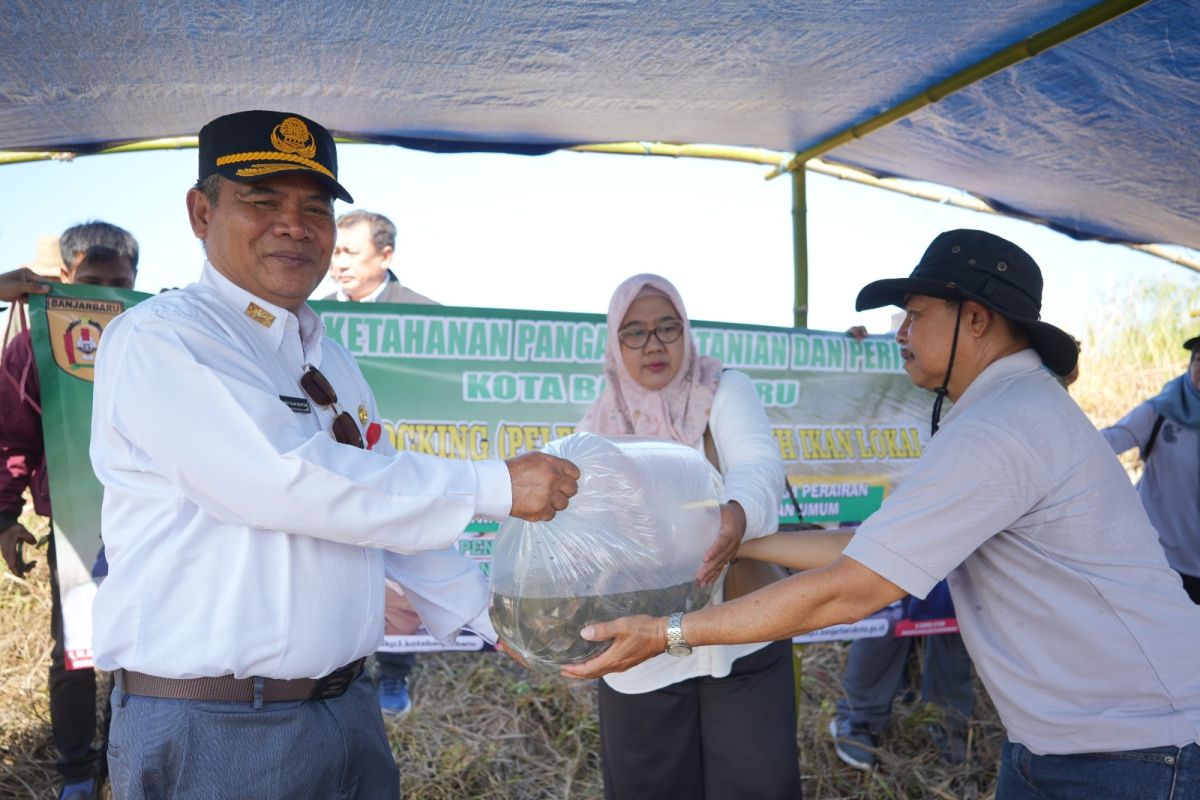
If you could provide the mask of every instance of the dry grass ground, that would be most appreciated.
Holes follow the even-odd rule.
[[[404,797],[425,800],[492,798],[499,800],[593,799],[602,797],[593,686],[527,673],[500,655],[448,654],[420,657],[413,681],[414,712],[388,725],[401,774]],[[826,731],[840,687],[847,645],[837,643],[803,647],[798,665],[801,693],[798,739],[805,795],[810,800],[896,800],[900,798],[991,799],[1003,730],[986,695],[980,688],[978,709],[971,724],[972,753],[966,764],[951,768],[941,763],[925,732],[936,712],[909,698],[899,700],[875,770],[864,774],[844,766],[835,756]],[[0,800],[54,798],[54,754],[49,732],[46,678],[50,647],[48,634],[49,588],[43,563],[28,581],[17,580],[0,567]],[[1200,306],[1199,293],[1142,286],[1129,288],[1111,317],[1085,333],[1080,378],[1070,391],[1097,425],[1110,424],[1184,370],[1187,361],[1180,342],[1199,327],[1186,313]],[[1158,310],[1140,319],[1129,311],[1140,307]],[[1136,475],[1136,460],[1128,453],[1126,463]]]
[[[424,800],[462,800],[473,797],[500,800],[597,799],[602,797],[593,686],[527,672],[499,654],[440,654],[420,657],[411,683],[416,705],[411,714],[389,723],[390,738],[402,775],[403,797]],[[968,764],[952,768],[942,764],[928,739],[925,727],[937,714],[913,699],[901,698],[879,755],[881,765],[871,773],[856,772],[836,759],[826,729],[837,697],[846,649],[844,643],[802,647],[797,665],[801,683],[799,742],[805,794],[808,799],[990,798],[994,790],[995,768],[1004,733],[982,689],[979,708],[970,728],[974,751]],[[50,648],[48,633],[49,586],[41,563],[29,580],[16,580],[4,570],[0,580],[0,800],[46,800],[55,797],[54,749],[50,739],[46,679]]]
[[[47,674],[51,645],[49,634],[50,594],[43,557],[39,557],[35,572],[30,580],[17,579],[0,565],[0,798],[31,798],[51,797],[49,787],[53,786],[55,751],[50,738],[48,709]],[[36,536],[44,533],[45,525],[42,521],[40,528],[30,527]],[[23,520],[29,527],[37,524],[37,517]],[[27,548],[26,561],[32,559]]]

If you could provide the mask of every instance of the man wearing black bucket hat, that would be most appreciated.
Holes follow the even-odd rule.
[[[808,570],[737,600],[683,615],[672,636],[693,646],[777,639],[862,618],[907,593],[922,598],[943,576],[949,581],[964,641],[1007,729],[996,800],[1200,797],[1200,608],[1192,605],[1166,559],[1136,494],[1108,446],[1055,378],[1074,367],[1077,351],[1072,337],[1039,320],[1042,277],[1034,260],[1014,244],[982,231],[958,230],[937,236],[909,278],[873,282],[858,295],[859,310],[895,302],[907,312],[897,336],[910,380],[936,393],[933,438],[908,478],[854,534],[766,536],[740,553]],[[666,648],[667,619],[642,616],[595,624],[582,632],[590,639],[615,639],[613,647],[591,662],[563,670],[575,678],[626,669]],[[938,414],[943,396],[955,403],[942,419]]]
[[[94,599],[95,664],[114,673],[110,774],[115,798],[398,798],[399,783],[377,700],[361,663],[383,640],[385,574],[405,588],[432,635],[447,639],[465,625],[495,639],[487,614],[487,583],[475,564],[450,546],[473,517],[550,519],[576,490],[574,465],[541,453],[501,462],[457,461],[395,451],[384,434],[374,397],[348,352],[324,334],[322,322],[304,302],[329,267],[334,238],[333,198],[351,199],[338,181],[334,140],[322,126],[297,114],[253,110],[219,117],[200,131],[198,184],[186,194],[190,222],[207,255],[198,283],[148,299],[110,322],[96,366],[91,455],[105,494],[101,521],[110,571]]]
[[[897,336],[907,371],[914,384],[936,392],[931,430],[937,432],[943,399],[951,393],[952,380],[955,386],[953,401],[990,361],[1031,346],[1049,369],[1059,376],[1067,376],[1077,364],[1078,348],[1072,336],[1040,320],[1042,280],[1039,268],[1029,255],[1012,243],[983,231],[958,230],[938,235],[908,278],[881,280],[869,284],[859,294],[855,308],[860,311],[893,304],[909,312]],[[973,301],[995,312],[997,326],[1006,327],[1011,336],[997,340],[976,356],[976,362],[960,365],[957,375],[954,371],[963,311],[968,307],[966,301]],[[920,311],[908,308],[908,298],[943,299],[943,306],[951,311],[955,321],[948,342],[936,338],[916,351],[907,344],[912,324],[933,304],[919,300]],[[924,324],[917,329],[923,333],[928,329]]]

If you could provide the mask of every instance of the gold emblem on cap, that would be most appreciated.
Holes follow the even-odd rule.
[[[245,311],[247,316],[264,327],[270,328],[275,320],[275,315],[253,302],[250,302]]]
[[[270,137],[272,145],[280,152],[299,155],[305,158],[312,158],[317,153],[317,147],[315,139],[304,122],[296,117],[287,117],[272,130]]]
[[[286,162],[282,164],[257,163],[237,170],[239,177],[252,177],[273,172],[296,169],[296,165],[319,172],[333,180],[334,176],[330,169],[312,158],[317,154],[317,143],[307,125],[297,117],[287,117],[272,130],[269,139],[276,151],[257,151],[233,153],[220,156],[215,160],[218,167],[227,165],[254,161],[261,162]]]
[[[364,404],[358,407],[358,417],[361,424],[365,425],[369,422],[369,417],[367,409]]]

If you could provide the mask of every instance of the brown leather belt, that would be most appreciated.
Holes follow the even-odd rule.
[[[129,694],[160,698],[254,703],[255,697],[255,686],[257,679],[253,677],[237,679],[231,675],[185,679],[169,679],[123,669],[118,671],[123,691]],[[262,679],[262,703],[315,699],[333,699],[343,694],[360,674],[365,659],[361,658],[319,679]]]

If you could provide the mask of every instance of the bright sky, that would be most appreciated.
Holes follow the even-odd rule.
[[[388,215],[399,227],[396,270],[403,283],[448,305],[604,312],[613,287],[635,272],[659,272],[675,282],[695,319],[790,326],[793,291],[789,180],[763,181],[766,167],[713,161],[563,152],[541,157],[493,155],[432,155],[383,146],[342,145],[340,177],[360,207]],[[1190,288],[1200,280],[1196,273],[1120,246],[1079,242],[1036,225],[968,211],[809,174],[810,327],[837,331],[858,323],[877,333],[889,329],[891,310],[855,314],[852,304],[859,289],[872,279],[907,276],[934,235],[959,226],[986,229],[1017,242],[1039,261],[1046,279],[1043,318],[1080,336],[1087,321],[1123,299],[1122,279],[1163,277]],[[90,219],[103,219],[131,230],[142,247],[137,289],[150,292],[194,281],[203,257],[187,223],[183,196],[195,178],[195,149],[79,158],[71,163],[43,162],[0,166],[0,268],[8,269],[33,260],[36,238]],[[338,202],[339,215],[351,207]]]

